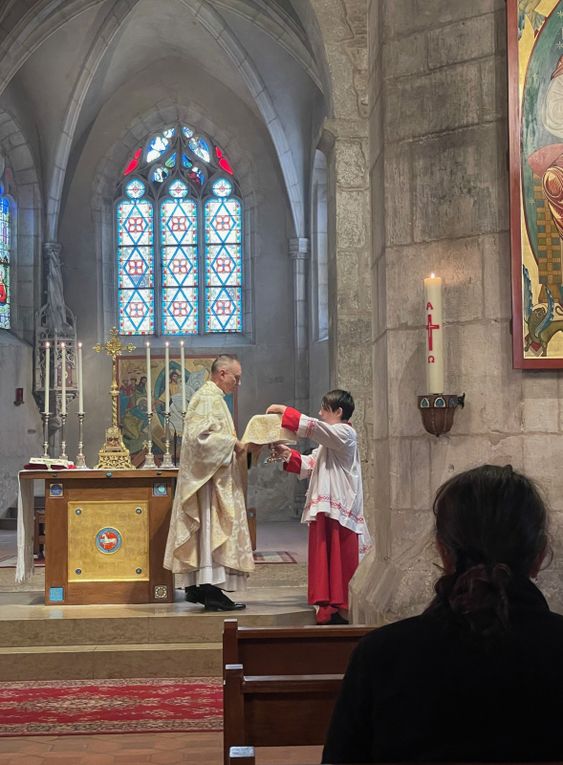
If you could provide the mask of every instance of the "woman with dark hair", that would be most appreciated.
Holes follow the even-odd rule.
[[[510,468],[485,465],[453,477],[439,489],[434,504],[437,545],[444,569],[435,586],[435,597],[422,615],[379,628],[361,641],[350,662],[328,734],[323,756],[324,763],[478,761],[563,761],[563,617],[551,612],[543,596],[530,579],[536,576],[548,551],[547,516],[545,504],[533,482]]]

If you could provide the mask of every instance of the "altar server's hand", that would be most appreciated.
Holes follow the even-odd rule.
[[[267,409],[266,413],[269,414],[279,414],[283,416],[287,408],[287,405],[271,404]]]
[[[247,445],[237,439],[235,443],[234,449],[235,453],[238,457],[245,453],[246,451]]]
[[[291,457],[292,450],[287,446],[283,444],[274,444],[271,448],[273,457],[280,458],[287,462]]]

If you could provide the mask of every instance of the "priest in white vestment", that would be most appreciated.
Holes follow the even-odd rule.
[[[245,506],[246,470],[246,449],[238,440],[230,412],[224,399],[226,394],[234,392],[241,379],[241,365],[235,357],[223,354],[213,361],[210,378],[193,396],[188,406],[184,426],[178,478],[163,566],[172,571],[185,587],[187,601],[203,604],[207,610],[236,610],[246,607],[241,603],[235,603],[221,591],[245,589],[247,575],[255,569]]]

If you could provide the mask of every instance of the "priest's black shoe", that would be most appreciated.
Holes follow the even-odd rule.
[[[204,595],[199,586],[193,585],[185,588],[185,598],[187,602],[205,604]]]
[[[229,597],[225,595],[221,589],[213,585],[205,584],[199,588],[202,594],[203,593],[205,609],[211,611],[225,611],[242,610],[246,608],[246,604],[234,602]]]

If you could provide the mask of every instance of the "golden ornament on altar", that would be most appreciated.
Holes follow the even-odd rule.
[[[97,353],[104,352],[112,358],[112,381],[110,392],[112,399],[112,425],[106,429],[106,438],[104,444],[99,452],[99,459],[96,469],[134,469],[129,452],[124,443],[118,423],[118,405],[119,389],[117,381],[117,359],[124,351],[131,352],[135,350],[135,346],[130,343],[124,346],[120,340],[117,328],[113,327],[110,333],[110,339],[104,344],[97,343],[93,348]]]

